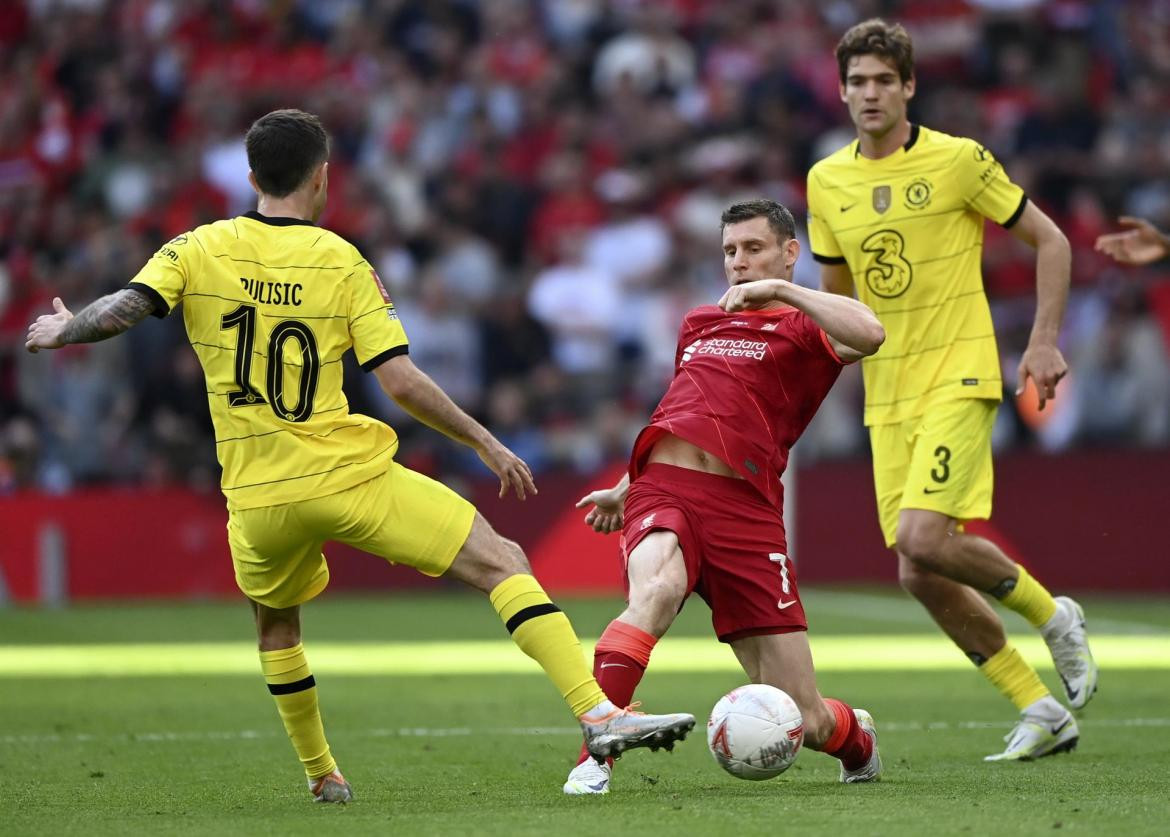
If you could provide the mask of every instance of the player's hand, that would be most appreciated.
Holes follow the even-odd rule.
[[[731,313],[747,309],[757,309],[777,300],[777,286],[784,280],[767,279],[754,281],[732,286],[725,292],[717,304],[726,312]]]
[[[1095,249],[1110,256],[1121,264],[1136,265],[1145,265],[1170,255],[1170,245],[1165,236],[1146,220],[1128,216],[1121,216],[1118,221],[1122,226],[1131,228],[1126,231],[1102,235],[1098,237],[1095,243]]]
[[[52,301],[55,313],[38,317],[36,321],[29,325],[25,346],[29,352],[36,353],[40,349],[53,349],[60,348],[65,345],[60,336],[66,326],[74,316],[66,307],[59,297],[55,297]]]
[[[597,532],[607,534],[621,529],[624,522],[624,514],[625,492],[615,488],[594,491],[579,500],[576,504],[576,508],[592,506],[583,521]]]
[[[530,468],[525,462],[496,440],[492,440],[484,449],[477,449],[478,454],[487,467],[500,478],[499,498],[503,498],[509,491],[514,491],[519,500],[525,500],[528,494],[534,495],[538,493]]]
[[[1068,367],[1059,349],[1055,345],[1042,344],[1027,347],[1018,367],[1018,383],[1016,391],[1017,397],[1024,392],[1027,380],[1029,376],[1035,384],[1039,400],[1038,409],[1042,411],[1048,400],[1054,399],[1057,384],[1067,373]]]

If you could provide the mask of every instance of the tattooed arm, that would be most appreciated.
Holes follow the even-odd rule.
[[[41,349],[55,349],[71,343],[91,343],[121,334],[153,312],[154,304],[147,296],[133,289],[123,289],[99,299],[85,308],[75,316],[66,308],[60,298],[53,298],[54,314],[40,316],[29,327],[26,343],[27,350],[34,353]]]

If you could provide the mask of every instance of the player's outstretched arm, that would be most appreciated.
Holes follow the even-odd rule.
[[[822,328],[828,336],[834,350],[843,361],[850,362],[875,353],[885,340],[885,332],[878,318],[867,305],[851,297],[808,289],[785,280],[768,279],[731,286],[718,303],[727,312],[762,307],[772,302],[780,302],[802,310]]]
[[[1130,265],[1145,265],[1167,257],[1170,253],[1170,235],[1160,231],[1149,222],[1143,219],[1127,216],[1123,216],[1118,219],[1121,226],[1130,228],[1122,232],[1112,233],[1099,236],[1095,243],[1095,249],[1110,256],[1119,263]]]
[[[1048,400],[1054,398],[1057,384],[1067,374],[1068,368],[1057,343],[1068,297],[1071,263],[1071,248],[1067,239],[1056,224],[1033,203],[1029,202],[1017,223],[1010,228],[1014,236],[1037,249],[1036,277],[1037,287],[1037,307],[1029,342],[1018,367],[1017,396],[1023,392],[1028,378],[1032,379],[1038,392],[1039,409],[1043,410]]]
[[[611,488],[593,491],[582,498],[576,503],[576,508],[592,506],[584,519],[585,523],[599,533],[608,534],[621,529],[624,522],[624,503],[629,490],[629,474],[625,473],[619,483]]]
[[[400,355],[381,364],[374,371],[384,392],[416,419],[454,440],[475,450],[481,459],[500,479],[500,498],[512,490],[521,501],[529,494],[538,494],[529,466],[502,444],[478,422],[457,406],[437,384],[414,365],[407,355]]]
[[[41,349],[56,349],[72,343],[91,343],[121,334],[153,312],[155,306],[144,294],[132,289],[123,289],[94,301],[76,315],[72,314],[59,297],[53,299],[54,313],[40,316],[29,326],[26,342],[26,349],[34,354]]]

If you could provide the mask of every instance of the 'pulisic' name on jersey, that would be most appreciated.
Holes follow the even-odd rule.
[[[301,306],[302,302],[301,295],[303,288],[301,283],[265,281],[240,277],[240,281],[246,292],[259,303],[264,304]]]

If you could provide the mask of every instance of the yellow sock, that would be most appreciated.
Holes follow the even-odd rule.
[[[1036,701],[1050,694],[1039,678],[1035,670],[1022,658],[1017,649],[1009,643],[980,666],[980,670],[994,686],[998,689],[1021,711]]]
[[[337,767],[325,738],[318,706],[318,697],[315,681],[310,672],[301,643],[291,648],[260,652],[262,671],[292,744],[304,766],[308,777],[313,779],[332,773]]]
[[[1017,564],[1019,575],[1015,587],[1000,600],[1002,604],[1027,619],[1033,627],[1040,627],[1050,620],[1056,610],[1056,604],[1050,593],[1021,566]]]
[[[540,664],[569,706],[575,717],[579,718],[607,698],[588,667],[579,641],[567,617],[552,602],[533,576],[526,574],[517,574],[500,583],[490,594],[490,601],[504,622],[513,640],[522,651]]]

